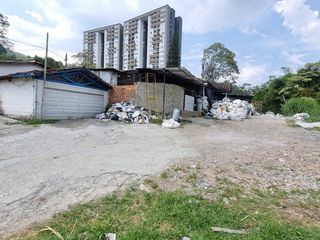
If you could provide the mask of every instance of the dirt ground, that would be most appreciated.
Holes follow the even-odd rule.
[[[142,182],[146,177],[158,175],[166,169],[175,168],[171,175],[171,180],[163,186],[169,190],[177,189],[183,185],[181,181],[184,171],[180,171],[178,166],[187,166],[191,169],[199,169],[196,183],[198,188],[214,188],[218,179],[227,179],[235,184],[240,184],[246,188],[256,188],[267,189],[273,186],[288,192],[295,190],[320,190],[320,132],[291,127],[283,120],[264,117],[254,117],[243,121],[217,121],[209,119],[197,118],[190,119],[193,123],[188,123],[177,129],[165,129],[155,124],[141,125],[106,122],[92,119],[61,121],[53,125],[29,126],[15,124],[4,118],[0,118],[0,237],[24,228],[35,222],[46,219],[56,212],[62,211],[72,204],[90,200],[109,193],[134,182]]]

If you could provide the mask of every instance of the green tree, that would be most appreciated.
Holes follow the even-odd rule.
[[[62,62],[55,61],[53,58],[48,57],[47,62],[47,66],[50,68],[56,69],[60,69],[64,66]],[[33,60],[38,62],[44,64],[45,60],[45,59],[36,55],[33,58]]]
[[[281,111],[281,106],[284,102],[283,96],[280,94],[280,90],[285,86],[285,81],[283,77],[278,77],[280,78],[271,78],[267,83],[263,84],[257,92],[254,97],[254,101],[257,106],[259,106],[258,110],[264,112],[271,111],[275,113],[280,113]]]
[[[180,67],[181,65],[181,58],[179,50],[179,37],[178,33],[175,33],[169,49],[169,53],[168,58],[167,67]]]
[[[260,87],[255,95],[254,100],[261,108],[261,112],[272,111],[276,113],[281,112],[281,106],[291,99],[294,98],[308,97],[314,99],[320,103],[320,61],[315,63],[309,63],[295,73],[292,71],[287,71],[287,68],[282,68],[284,75],[282,76],[272,78],[265,84]]]
[[[8,29],[10,25],[8,21],[8,18],[1,13],[0,14],[0,46],[2,47],[2,51],[4,47],[4,49],[11,49],[12,45],[12,44],[8,39],[6,35],[7,35]]]
[[[251,84],[245,83],[241,85],[238,85],[234,83],[232,85],[232,90],[231,94],[240,95],[255,95],[255,94],[259,89],[259,87],[257,86],[252,86]]]
[[[72,65],[76,66],[95,67],[95,66],[91,59],[90,60],[90,55],[88,51],[84,50],[85,51],[81,51],[71,57],[75,60],[75,63]]]
[[[231,51],[225,47],[222,43],[215,43],[206,49],[205,49],[203,53],[202,64],[202,78],[207,81],[214,82],[221,78],[226,79],[233,82],[237,79],[239,72],[240,74],[237,63],[235,59],[236,55]]]

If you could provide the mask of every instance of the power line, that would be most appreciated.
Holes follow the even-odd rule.
[[[31,46],[42,49],[46,49],[46,48],[41,46],[32,44],[18,40],[13,39],[9,38],[8,38],[9,40],[15,42]],[[53,50],[49,49],[48,50],[49,52],[62,59],[65,60],[65,57],[63,57],[60,55],[54,52]]]

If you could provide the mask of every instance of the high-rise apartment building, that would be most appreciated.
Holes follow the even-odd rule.
[[[110,67],[118,69],[122,69],[122,46],[123,28],[121,24],[117,24],[108,26],[87,31],[84,32],[84,51],[88,53],[87,60],[97,68],[101,68]]]
[[[175,17],[175,11],[168,5],[164,6],[124,22],[124,27],[120,24],[113,25],[84,32],[84,48],[88,53],[89,57],[89,61],[93,63],[96,67],[111,67],[119,69],[128,70],[138,68],[160,68],[167,67],[168,61],[170,56],[170,62],[180,63],[181,59],[182,22],[181,17]]]
[[[124,22],[123,61],[123,69],[126,70],[138,68],[162,68],[167,66],[168,59],[170,50],[172,46],[175,35],[177,39],[176,44],[177,44],[176,49],[178,49],[180,58],[181,53],[182,17],[175,17],[175,11],[167,5],[164,6],[134,18]]]

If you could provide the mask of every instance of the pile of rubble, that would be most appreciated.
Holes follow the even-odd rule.
[[[223,120],[241,120],[246,118],[250,115],[254,115],[254,106],[248,102],[243,100],[237,99],[232,101],[227,98],[225,98],[221,101],[219,101],[213,104],[211,108],[207,114],[207,117]]]
[[[136,106],[131,103],[123,102],[119,103],[116,103],[111,106],[108,110],[107,112],[97,114],[96,117],[98,119],[108,121],[106,120],[122,121],[130,123],[137,123],[142,124],[151,122],[150,121],[150,117],[148,113],[145,108],[140,107]]]

